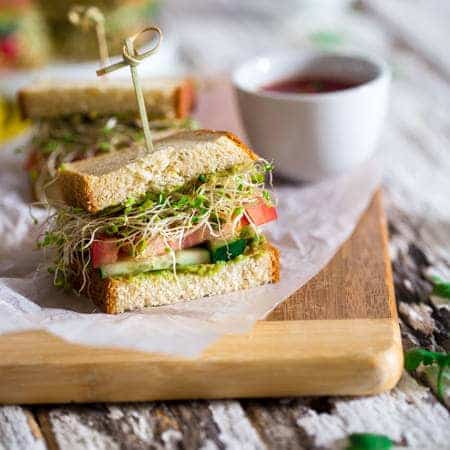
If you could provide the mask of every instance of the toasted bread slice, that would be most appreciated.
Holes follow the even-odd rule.
[[[176,275],[169,270],[158,273],[146,273],[131,277],[111,278],[101,279],[97,272],[91,274],[89,285],[84,292],[104,312],[110,314],[116,314],[149,306],[157,306],[173,304],[178,302],[192,300],[207,296],[218,295],[251,288],[279,281],[280,275],[279,251],[268,243],[265,248],[254,255],[232,261],[219,266],[209,274],[203,275],[195,273],[180,273]]]
[[[71,206],[82,208],[89,212],[97,212],[109,206],[120,204],[130,197],[137,197],[148,191],[158,192],[171,190],[184,184],[200,175],[228,169],[238,164],[242,164],[257,159],[256,155],[231,133],[221,131],[198,130],[181,132],[154,143],[154,153],[148,153],[144,147],[137,147],[68,164],[60,171],[59,180],[66,203]]]
[[[100,115],[121,113],[125,114],[138,112],[134,88],[130,82],[123,82],[98,80],[98,82],[70,83],[37,83],[22,89],[18,95],[18,101],[23,118],[42,119],[80,113],[95,113]],[[164,79],[143,79],[142,84],[148,116],[152,119],[164,119],[183,118],[189,115],[195,103],[195,92],[193,82],[188,79]]]
[[[38,181],[38,179],[30,180],[31,195],[34,202],[47,202],[51,204],[60,205],[64,203],[64,199],[61,187],[61,185],[57,182],[50,183],[53,177],[48,176],[44,184],[44,188]],[[174,129],[171,128],[159,131],[152,131],[152,136],[155,141],[165,138],[180,132],[180,129]]]

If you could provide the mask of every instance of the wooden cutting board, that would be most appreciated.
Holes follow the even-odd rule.
[[[388,247],[386,222],[381,201],[381,194],[377,193],[353,234],[323,271],[272,312],[266,320],[258,322],[250,334],[226,336],[207,349],[199,358],[189,359],[113,349],[91,348],[74,345],[41,331],[0,336],[0,403],[46,403],[206,398],[261,397],[308,395],[351,395],[374,394],[392,388],[400,378],[403,364],[401,343],[395,303]],[[229,103],[231,97],[227,95],[216,103],[223,93],[211,91],[205,105]],[[239,132],[237,120],[227,127]],[[217,120],[210,112],[204,116]],[[200,103],[200,113],[207,111]]]

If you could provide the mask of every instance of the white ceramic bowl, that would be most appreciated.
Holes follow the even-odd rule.
[[[257,58],[241,65],[233,74],[233,83],[236,91],[242,119],[247,133],[256,152],[267,159],[273,159],[278,173],[294,180],[314,181],[349,170],[370,157],[374,150],[386,112],[390,79],[390,71],[384,63],[373,58],[335,54],[323,54],[297,51],[281,53]],[[357,86],[334,92],[313,94],[275,93],[261,90],[262,86],[299,75],[355,82]]]

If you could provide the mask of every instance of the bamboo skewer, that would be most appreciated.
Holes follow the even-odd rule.
[[[106,37],[105,26],[105,19],[103,13],[96,7],[87,7],[76,5],[69,11],[68,15],[69,21],[73,24],[82,28],[82,30],[87,32],[93,24],[96,32],[100,61],[102,66],[109,64],[109,55]]]
[[[102,76],[124,67],[129,66],[135,91],[138,108],[142,124],[147,150],[151,153],[154,151],[145,103],[142,87],[138,75],[137,66],[146,58],[150,56],[157,51],[162,39],[162,32],[157,26],[153,26],[144,29],[130,37],[126,38],[122,50],[123,60],[111,65],[102,68],[96,71],[98,76]],[[147,32],[157,32],[157,42],[148,50],[139,54],[135,46],[135,42],[140,36]]]

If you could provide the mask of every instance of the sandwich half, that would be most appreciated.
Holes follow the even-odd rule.
[[[66,205],[56,211],[49,221],[47,231],[40,242],[41,246],[55,248],[55,260],[52,269],[55,285],[73,288],[89,297],[106,313],[118,313],[148,306],[163,305],[250,288],[279,280],[279,253],[262,234],[261,226],[278,218],[272,194],[264,186],[271,176],[272,165],[261,159],[231,133],[206,130],[180,132],[158,141],[152,154],[135,145],[123,152],[99,156],[86,160],[66,164],[60,169],[58,181],[61,185]]]
[[[26,148],[27,158],[24,168],[28,171],[35,199],[41,201],[61,201],[61,194],[54,182],[58,169],[62,164],[129,148],[133,144],[141,144],[144,138],[137,108],[134,89],[129,82],[120,82],[99,80],[98,82],[72,83],[37,83],[23,89],[18,94],[19,105],[23,117],[35,121],[37,126],[33,138]],[[180,130],[194,128],[196,123],[189,118],[195,102],[195,92],[192,81],[188,79],[152,79],[143,81],[144,98],[154,139],[158,139]]]

